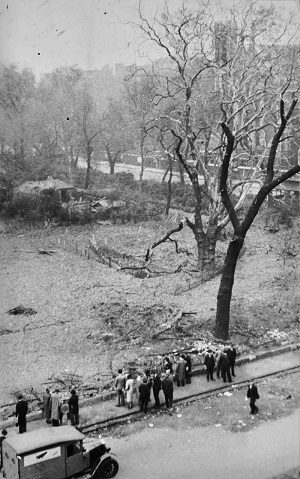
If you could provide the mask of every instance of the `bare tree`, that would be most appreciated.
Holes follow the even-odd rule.
[[[261,181],[260,174],[265,155],[262,145],[267,147],[275,113],[275,101],[280,91],[291,82],[295,74],[292,61],[289,69],[281,71],[287,48],[280,48],[279,43],[286,30],[286,26],[274,26],[274,13],[269,9],[257,8],[251,2],[238,11],[228,11],[225,22],[216,23],[211,12],[210,5],[208,1],[192,12],[183,3],[181,8],[173,14],[165,4],[161,15],[150,20],[143,13],[141,5],[139,11],[140,21],[138,26],[148,40],[161,49],[164,59],[154,63],[149,74],[156,79],[156,90],[152,100],[157,122],[163,130],[167,125],[176,142],[175,154],[177,160],[183,167],[192,185],[195,204],[194,221],[187,220],[187,225],[193,230],[197,246],[199,268],[212,268],[214,264],[216,243],[221,231],[229,223],[229,216],[221,200],[219,190],[219,173],[224,147],[224,132],[219,126],[221,121],[226,122],[235,133],[232,167],[238,173],[238,165],[249,166],[251,174],[242,178],[230,174],[230,188],[238,198],[235,207],[236,211],[240,209],[254,184]],[[268,43],[264,42],[268,31]]]
[[[114,174],[116,162],[120,159],[122,153],[129,149],[131,143],[126,122],[126,114],[124,110],[124,106],[121,101],[111,99],[103,115],[102,120],[103,129],[99,139],[100,144],[104,147],[110,168],[110,175]]]
[[[74,119],[78,129],[78,133],[80,137],[80,143],[85,153],[87,166],[84,184],[84,188],[87,189],[90,183],[90,177],[92,157],[94,149],[94,144],[96,137],[102,133],[103,129],[100,116],[97,114],[96,105],[84,82],[76,92],[76,96],[74,99]]]
[[[226,150],[224,156],[221,167],[220,180],[220,190],[223,204],[227,211],[233,228],[233,236],[228,246],[226,255],[217,298],[217,307],[215,331],[215,336],[223,340],[227,340],[229,336],[230,306],[236,266],[239,255],[247,233],[259,211],[262,204],[272,190],[285,181],[300,171],[300,166],[297,165],[280,175],[275,177],[274,165],[278,148],[280,142],[284,140],[283,134],[292,115],[297,103],[296,99],[293,100],[287,114],[285,114],[285,107],[283,98],[280,103],[280,123],[273,137],[269,151],[266,170],[263,185],[258,192],[245,215],[244,219],[240,220],[237,215],[235,206],[230,194],[227,183],[231,157],[233,152],[236,139],[227,124],[223,123],[221,125],[227,140]]]
[[[82,136],[78,124],[76,110],[77,93],[82,89],[82,71],[76,67],[57,68],[51,73],[46,75],[42,78],[38,87],[37,104],[36,123],[37,121],[35,148],[40,155],[45,155],[48,160],[53,160],[57,154],[61,159],[61,164],[68,168],[69,181],[73,183],[73,174],[74,170],[77,166],[80,153],[82,149]],[[54,155],[49,157],[49,145],[52,145]]]
[[[2,123],[1,128],[3,137],[1,141],[5,141],[6,145],[11,147],[20,158],[22,163],[25,159],[27,146],[30,150],[31,145],[27,145],[29,143],[29,113],[32,99],[35,93],[35,80],[33,72],[29,69],[24,69],[20,72],[13,66],[2,67],[0,71],[0,78],[1,82],[0,93],[0,107],[2,119]]]
[[[141,161],[140,180],[142,183],[146,161],[146,155],[154,148],[151,142],[150,133],[155,124],[153,114],[153,106],[151,102],[154,94],[155,86],[151,77],[139,72],[134,72],[134,74],[128,78],[126,82],[124,82],[124,91],[122,96],[122,100],[125,108],[128,125],[128,131],[133,141],[134,146],[139,152]]]

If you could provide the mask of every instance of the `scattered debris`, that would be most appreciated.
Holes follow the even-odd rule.
[[[57,250],[43,249],[38,249],[39,254],[42,254],[51,255],[57,252],[55,251]]]
[[[22,305],[20,305],[8,311],[8,314],[13,315],[24,315],[28,316],[36,314],[38,312],[31,308],[27,308]]]
[[[13,333],[13,331],[8,329],[2,329],[1,327],[0,332],[0,336]]]
[[[266,340],[269,339],[275,342],[276,343],[280,344],[283,342],[281,341],[289,340],[289,336],[286,332],[282,331],[281,331],[277,328],[273,330],[271,330],[266,332],[264,337]]]

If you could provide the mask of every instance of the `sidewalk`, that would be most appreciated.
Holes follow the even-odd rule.
[[[233,380],[232,385],[236,382],[249,380],[255,377],[276,372],[281,369],[295,367],[300,365],[300,349],[267,358],[245,363],[235,368],[236,376]],[[88,422],[90,423],[114,417],[118,417],[129,412],[127,407],[116,407],[116,398],[109,400],[83,406],[80,407],[80,416],[83,418],[88,416],[92,418]],[[198,375],[192,378],[192,383],[180,388],[174,383],[174,399],[179,399],[183,397],[201,392],[213,391],[224,384],[221,379],[213,382],[207,382],[205,375]],[[47,426],[44,419],[39,419],[27,423],[27,430],[29,431],[45,427],[52,427]],[[0,428],[6,427],[9,434],[17,434],[17,429],[14,420],[10,420],[0,424]],[[152,392],[151,396],[150,409],[154,402]],[[138,408],[136,404],[132,410],[137,412]],[[161,402],[163,402],[163,392],[160,393]]]

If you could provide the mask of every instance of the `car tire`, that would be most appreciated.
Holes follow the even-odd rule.
[[[97,470],[93,476],[92,475],[93,479],[109,479],[115,477],[119,469],[119,465],[117,461],[115,459],[111,458],[107,458],[102,462]]]

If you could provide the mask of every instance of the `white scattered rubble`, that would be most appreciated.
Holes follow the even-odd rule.
[[[275,341],[276,343],[280,343],[283,341],[288,341],[289,339],[289,335],[284,331],[280,331],[277,327],[276,329],[270,330],[265,333],[265,339],[267,340],[269,339]]]

